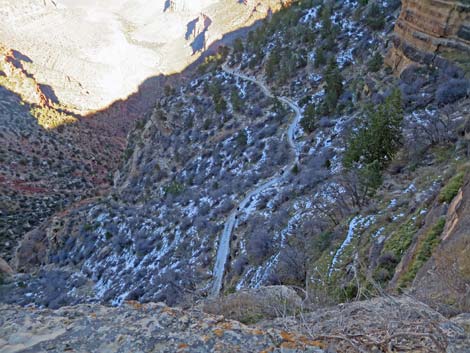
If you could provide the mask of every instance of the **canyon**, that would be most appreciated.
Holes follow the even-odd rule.
[[[54,1],[32,0],[11,1],[1,0],[0,5],[0,43],[25,55],[29,59],[22,62],[25,68],[39,83],[50,86],[57,100],[71,110],[84,113],[105,108],[118,99],[124,99],[137,91],[140,85],[150,77],[180,72],[197,59],[214,42],[222,39],[224,35],[242,27],[247,27],[279,8],[281,1],[271,0],[241,3],[235,0],[231,1],[204,0],[195,2],[185,1],[173,1],[174,5],[170,7],[165,0],[153,1],[142,0],[136,1],[121,0],[103,1],[80,1],[58,0]]]
[[[470,131],[469,6],[463,1],[301,1],[297,2],[215,1],[65,1],[8,1],[0,9],[9,26],[0,25],[0,42],[24,43],[16,48],[6,43],[0,55],[0,135],[6,143],[1,150],[0,198],[2,235],[10,244],[0,249],[0,352],[67,351],[125,352],[136,347],[143,351],[183,351],[338,352],[464,352],[470,349],[470,278],[468,216],[470,201]],[[42,52],[36,47],[47,35],[22,28],[15,35],[10,24],[58,19],[62,21],[51,48]],[[68,65],[76,67],[91,62],[84,73],[67,81]],[[64,121],[59,126],[41,125],[45,110]],[[46,58],[48,50],[65,56],[56,60]],[[76,31],[98,20],[98,26]],[[164,52],[167,64],[156,60]],[[84,40],[90,47],[73,47]],[[117,88],[102,94],[107,85]],[[156,41],[157,31],[166,40]],[[20,221],[36,218],[26,226]]]
[[[2,161],[0,179],[2,219],[0,223],[0,257],[10,260],[19,238],[52,215],[83,199],[101,195],[112,183],[112,175],[122,161],[127,135],[138,120],[148,115],[154,106],[156,97],[164,92],[164,86],[178,80],[178,73],[197,60],[217,41],[231,41],[223,35],[251,25],[279,8],[281,1],[269,1],[240,3],[232,0],[229,4],[211,0],[194,3],[181,1],[168,5],[166,1],[57,1],[24,0],[15,2],[0,1],[0,83],[12,93],[2,91],[2,100],[6,106],[0,118],[3,129],[3,144],[0,150]],[[27,171],[32,168],[37,168],[34,176]],[[11,118],[9,111],[16,115],[15,119]]]

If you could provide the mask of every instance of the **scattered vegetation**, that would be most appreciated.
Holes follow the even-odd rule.
[[[224,62],[229,52],[229,48],[224,46],[220,46],[217,52],[217,53],[205,57],[203,63],[201,63],[198,67],[198,72],[201,74],[214,70]]]
[[[431,256],[435,247],[439,244],[441,235],[445,225],[445,218],[440,218],[429,231],[424,237],[418,246],[414,254],[413,259],[406,272],[400,279],[398,286],[401,290],[402,289],[409,285],[414,279],[416,275],[419,270],[427,261]]]
[[[408,221],[404,222],[386,241],[384,246],[383,253],[389,253],[397,259],[401,259],[404,254],[411,244],[414,236],[417,232],[419,228],[418,227],[415,220],[411,216]]]
[[[383,9],[375,2],[372,2],[369,6],[366,15],[365,23],[372,29],[377,31],[383,29],[385,24],[385,20],[384,13]]]
[[[164,191],[165,195],[173,195],[173,196],[181,194],[184,190],[184,185],[175,181],[172,182],[164,187]]]
[[[368,69],[372,72],[376,72],[380,70],[382,68],[383,64],[383,58],[381,54],[377,51],[368,63]]]
[[[460,172],[449,180],[448,182],[441,190],[438,198],[440,203],[450,203],[454,198],[457,194],[459,190],[462,186],[464,181],[465,174],[464,172]]]
[[[62,125],[67,124],[76,123],[77,119],[70,115],[50,107],[35,107],[31,109],[31,113],[38,121],[39,125],[47,129],[53,129],[57,128]]]

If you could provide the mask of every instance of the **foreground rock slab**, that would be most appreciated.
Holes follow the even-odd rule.
[[[235,321],[224,320],[223,316],[209,315],[195,311],[185,311],[168,307],[163,303],[142,304],[134,302],[115,309],[99,305],[80,305],[72,307],[64,307],[58,310],[42,310],[12,306],[0,306],[0,352],[101,352],[263,352],[282,352],[288,346],[301,351],[321,353],[323,344],[305,337],[289,336],[287,340],[282,340],[282,331],[277,332],[280,336],[274,340],[266,331],[246,326]]]
[[[23,352],[219,352],[310,352],[314,353],[381,352],[468,352],[470,348],[470,315],[464,314],[449,320],[427,306],[409,297],[395,298],[378,298],[367,301],[344,304],[292,317],[280,318],[259,323],[255,326],[247,326],[219,315],[210,315],[195,309],[184,310],[169,307],[162,303],[141,304],[136,302],[128,302],[120,307],[108,307],[96,304],[80,305],[53,310],[47,310],[4,305],[0,306],[0,353]]]

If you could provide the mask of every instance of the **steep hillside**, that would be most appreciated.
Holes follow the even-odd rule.
[[[0,151],[1,212],[0,217],[0,257],[10,261],[19,238],[55,213],[84,198],[97,196],[109,187],[112,177],[122,159],[127,134],[134,127],[135,121],[148,115],[155,103],[155,97],[163,91],[166,80],[177,80],[176,76],[154,76],[160,72],[171,73],[181,70],[201,56],[214,41],[221,40],[224,34],[252,24],[280,6],[280,1],[266,1],[243,4],[233,1],[222,9],[219,2],[175,3],[168,9],[162,0],[154,3],[119,1],[92,2],[84,1],[47,1],[25,0],[14,2],[0,0],[0,85],[21,98],[11,100],[12,95],[2,90],[2,101],[7,107],[1,115],[4,138]]]
[[[119,112],[97,115],[93,118],[84,118],[71,113],[60,103],[50,98],[48,87],[38,83],[23,65],[27,59],[17,51],[0,47],[0,103],[2,107],[0,114],[0,122],[2,143],[0,147],[0,258],[11,259],[19,238],[58,211],[83,198],[97,195],[111,184],[113,171],[121,160],[121,154],[125,146],[126,135],[135,122],[135,116],[126,113],[126,120],[116,121]]]
[[[138,123],[129,137],[122,166],[114,179],[114,187],[108,196],[77,205],[27,234],[16,254],[15,269],[24,273],[9,279],[0,290],[0,299],[6,303],[33,304],[51,308],[94,301],[119,305],[127,300],[162,301],[174,305],[261,286],[285,284],[296,287],[310,307],[382,295],[386,292],[411,292],[419,289],[419,281],[433,281],[425,269],[453,250],[447,234],[456,233],[457,245],[466,244],[465,222],[458,210],[466,210],[466,188],[458,194],[469,174],[469,81],[465,71],[451,60],[440,66],[426,64],[389,67],[382,65],[388,49],[390,34],[401,35],[395,20],[404,17],[398,2],[302,1],[283,9],[229,49],[223,47],[200,66],[198,74],[178,87],[168,87],[158,100],[151,116]],[[452,293],[454,300],[444,303],[440,297],[425,298],[428,302],[452,313],[468,310],[468,284],[465,251],[456,254],[445,268],[462,270],[463,285]],[[452,202],[456,196],[461,198],[460,206]]]
[[[470,306],[470,286],[470,268],[469,253],[470,239],[469,235],[470,227],[468,214],[470,205],[470,192],[469,173],[465,176],[457,175],[462,186],[448,207],[445,226],[442,232],[441,241],[435,248],[430,259],[419,271],[413,284],[413,290],[417,296],[436,305],[440,309],[446,312],[450,308],[452,312],[464,310]],[[450,185],[446,188],[452,187],[456,190],[455,186]]]

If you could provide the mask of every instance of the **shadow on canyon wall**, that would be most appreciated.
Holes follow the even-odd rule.
[[[0,163],[0,252],[0,256],[11,262],[17,244],[23,236],[44,222],[56,213],[66,210],[84,202],[90,198],[107,193],[112,183],[112,176],[122,162],[122,156],[126,147],[127,135],[133,128],[137,120],[144,119],[150,116],[159,96],[163,94],[167,85],[175,88],[196,74],[198,66],[210,55],[216,53],[221,46],[229,44],[235,39],[243,36],[260,25],[263,20],[258,20],[254,24],[226,34],[207,48],[201,48],[202,55],[178,74],[151,76],[141,83],[137,91],[126,98],[118,100],[105,108],[83,116],[75,116],[76,122],[72,124],[64,124],[48,130],[40,126],[36,118],[29,112],[28,108],[33,109],[34,105],[23,105],[19,95],[3,88],[0,97],[0,124],[7,137],[0,136],[4,142],[0,147],[0,158],[4,155],[11,156]],[[51,86],[37,84],[41,91],[51,103],[59,103],[56,94]],[[15,51],[15,58],[20,62],[30,60],[25,54]],[[23,164],[18,156],[28,157],[28,162]],[[21,119],[13,119],[13,115]]]

